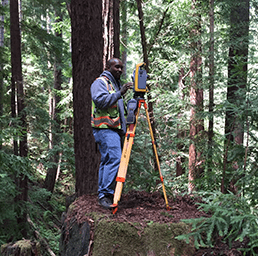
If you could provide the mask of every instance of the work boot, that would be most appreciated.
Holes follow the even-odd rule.
[[[112,205],[113,203],[114,195],[112,194],[105,194],[105,197],[109,199],[111,202]]]
[[[103,197],[99,199],[99,203],[103,208],[108,209],[112,209],[111,205],[114,203],[109,199],[110,198],[103,196],[105,197]]]

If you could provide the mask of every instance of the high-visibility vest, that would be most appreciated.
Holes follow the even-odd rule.
[[[92,127],[97,128],[114,128],[121,129],[121,125],[119,113],[118,105],[117,103],[108,108],[102,109],[98,109],[93,101],[92,102],[92,108],[91,123]],[[109,93],[115,93],[115,91],[111,81],[108,78],[104,77],[100,77],[96,79],[101,79],[106,85],[107,89]]]

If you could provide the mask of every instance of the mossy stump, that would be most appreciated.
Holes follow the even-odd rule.
[[[133,223],[126,220],[124,222],[116,221],[113,217],[108,214],[101,214],[93,212],[87,215],[89,221],[78,224],[73,217],[68,223],[66,222],[66,228],[63,229],[60,241],[60,256],[74,256],[81,255],[104,256],[157,256],[161,255],[170,256],[190,256],[194,254],[195,250],[193,243],[188,244],[181,240],[176,240],[176,236],[188,233],[190,229],[189,225],[182,222],[176,223],[158,223],[151,221],[147,221],[144,223]],[[86,235],[82,228],[86,224],[90,227]]]
[[[40,247],[39,243],[30,241],[31,240],[22,239],[24,240],[20,240],[14,243],[10,243],[2,245],[1,248],[1,255],[4,256],[36,256],[34,255],[40,256]]]
[[[121,223],[108,220],[100,220],[98,223],[94,233],[94,245],[92,255],[95,256],[108,256],[112,255],[117,256],[156,256],[160,255],[173,256],[191,256],[196,251],[193,245],[186,244],[184,241],[180,241],[174,238],[189,231],[189,226],[183,223],[171,223],[165,224],[153,223],[149,223],[144,227],[137,223],[126,223],[128,222]]]

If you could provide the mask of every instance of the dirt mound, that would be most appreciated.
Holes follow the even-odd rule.
[[[123,194],[121,200],[119,204],[117,213],[113,215],[112,212],[101,207],[98,203],[97,196],[95,195],[85,195],[77,199],[73,204],[74,213],[76,213],[76,217],[79,222],[84,222],[87,218],[86,213],[94,212],[98,212],[106,214],[110,213],[110,214],[113,219],[121,222],[126,220],[132,222],[145,223],[149,221],[160,223],[176,223],[183,219],[198,218],[202,216],[208,216],[207,214],[198,210],[195,202],[198,200],[189,196],[178,196],[175,198],[168,198],[169,205],[171,209],[168,212],[166,209],[165,201],[162,194],[158,193],[160,192],[149,193],[142,191],[135,191],[133,190],[126,194]]]

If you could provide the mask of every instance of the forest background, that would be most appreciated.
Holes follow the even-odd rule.
[[[0,244],[33,236],[33,230],[37,230],[45,242],[48,252],[58,253],[58,244],[60,232],[60,217],[65,208],[65,197],[96,192],[97,182],[97,167],[99,158],[91,132],[90,123],[91,100],[89,90],[91,82],[100,74],[108,58],[114,56],[122,58],[125,68],[122,81],[130,81],[136,64],[144,61],[149,75],[147,99],[167,192],[171,196],[187,193],[201,197],[204,203],[199,207],[214,214],[210,219],[190,220],[193,225],[193,232],[178,238],[185,239],[194,236],[196,246],[212,246],[214,234],[220,235],[227,242],[248,238],[250,247],[244,249],[253,253],[258,244],[257,200],[258,194],[256,190],[258,174],[257,163],[257,120],[258,116],[257,79],[257,1],[226,0],[222,1],[189,0],[99,1],[30,1],[2,0],[0,11],[0,126]],[[141,115],[138,127],[124,190],[136,189],[150,191],[161,190],[158,173],[153,157],[148,128],[144,115]]]

